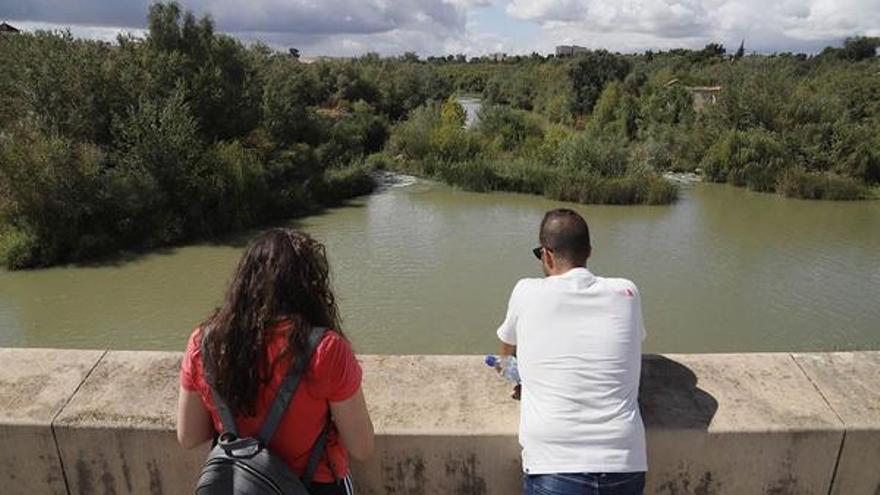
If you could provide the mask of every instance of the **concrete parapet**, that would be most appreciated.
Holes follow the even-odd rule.
[[[137,351],[110,351],[84,382],[77,393],[56,419],[54,426],[60,454],[65,467],[70,494],[138,494],[165,495],[192,492],[192,487],[207,452],[207,446],[191,451],[182,450],[177,443],[175,431],[180,355],[176,353]]]
[[[880,352],[861,352],[857,353],[839,352],[826,353],[795,354],[794,359],[816,386],[845,426],[845,437],[842,442],[831,494],[835,495],[862,494],[880,495],[880,416]]]
[[[880,352],[857,353],[684,355],[645,356],[640,399],[648,432],[649,470],[647,494],[829,494],[873,494],[880,489]],[[138,494],[190,494],[206,450],[185,451],[177,447],[174,431],[179,353],[0,349],[0,438],[4,445],[24,445],[21,451],[0,450],[0,484],[3,493]],[[510,494],[519,492],[518,404],[509,398],[511,388],[482,364],[480,356],[363,356],[364,388],[377,432],[377,453],[369,462],[352,466],[359,494]]]
[[[686,355],[650,356],[645,358],[640,398],[645,424],[648,429],[649,473],[647,493],[668,494],[828,494],[843,433],[842,424],[789,354],[768,354]]]
[[[12,494],[23,493],[67,494],[65,478],[52,430],[52,422],[103,355],[104,351],[61,351],[37,349],[0,349],[0,492]]]

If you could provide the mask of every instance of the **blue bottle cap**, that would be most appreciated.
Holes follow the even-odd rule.
[[[497,360],[495,356],[491,355],[486,355],[485,360],[486,365],[493,367],[497,365]]]

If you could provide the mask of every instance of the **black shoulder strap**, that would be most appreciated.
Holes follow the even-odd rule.
[[[325,451],[331,425],[328,419],[328,423],[322,431],[312,448],[308,461],[307,466],[302,479],[308,489],[309,488],[317,468],[322,457]],[[334,478],[337,476],[333,473]],[[331,471],[333,470],[331,465]]]
[[[280,387],[257,437],[262,445],[267,445],[272,438],[286,411],[289,404],[297,389],[301,378],[304,374],[314,352],[324,335],[326,328],[320,327],[314,327],[308,337],[305,351],[302,359],[297,359],[289,369],[285,378]]]
[[[261,445],[266,446],[270,441],[281,421],[294,394],[315,350],[319,344],[326,331],[325,327],[314,327],[309,335],[303,359],[298,359],[291,365],[285,378],[281,385],[259,434],[258,439]],[[220,396],[214,387],[207,368],[204,364],[207,356],[206,343],[207,331],[202,339],[201,347],[206,380],[211,389],[212,396],[220,417],[225,433],[233,434],[237,439],[238,433],[234,415]],[[325,449],[330,429],[329,421],[316,441],[311,451],[303,479],[307,487],[309,486]]]

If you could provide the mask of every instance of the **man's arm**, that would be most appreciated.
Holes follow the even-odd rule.
[[[518,310],[517,303],[517,294],[521,287],[523,281],[519,281],[512,291],[504,320],[496,331],[496,334],[501,343],[499,355],[516,355],[517,331]]]
[[[516,346],[514,345],[508,344],[502,341],[500,344],[499,355],[503,356],[510,355],[516,356]]]

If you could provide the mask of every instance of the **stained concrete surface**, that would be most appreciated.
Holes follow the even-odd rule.
[[[820,391],[845,425],[846,432],[841,449],[837,472],[831,493],[835,495],[861,494],[880,495],[880,408],[880,352],[855,352],[793,354],[794,359]]]
[[[207,446],[193,451],[184,451],[177,443],[175,431],[180,354],[166,352],[110,351],[82,385],[79,391],[56,420],[55,429],[60,452],[64,463],[71,494],[139,494],[162,495],[192,493],[193,483],[207,452]]]
[[[104,351],[63,351],[40,349],[0,349],[0,492],[9,494],[28,493],[67,494],[63,472],[52,430],[52,422],[89,372],[103,355]]]
[[[858,428],[848,432],[835,485],[836,493],[863,493],[846,488],[869,486],[875,457],[846,449],[865,449],[880,429],[880,420],[874,414],[877,370],[875,354],[848,358],[846,352],[840,356],[774,354],[645,356],[640,401],[648,431],[649,465],[648,492],[652,494],[828,494],[832,485],[845,427]],[[352,465],[359,494],[507,494],[519,492],[518,403],[510,399],[510,386],[483,364],[480,356],[363,356],[364,389],[377,433],[377,453],[370,461]],[[183,451],[175,444],[174,424],[180,354],[175,353],[109,351],[55,419],[55,433],[71,494],[190,494],[206,450]],[[19,397],[23,390],[2,384],[0,390],[18,397],[0,402],[0,418],[17,411],[53,411],[52,407],[27,408]],[[52,351],[39,360],[60,363],[46,374],[63,370],[76,351]],[[21,424],[1,424],[0,433],[37,437]],[[34,361],[25,351],[16,350],[1,354],[5,363]],[[19,366],[0,364],[0,383],[13,383],[14,369]],[[41,490],[9,493],[41,493],[45,487],[65,488],[57,476],[54,484],[33,478]],[[41,451],[27,452],[21,463],[40,462]],[[0,479],[20,472],[0,463]],[[70,397],[40,402],[61,407]],[[847,379],[834,375],[835,369],[847,369]],[[43,448],[51,454],[51,430]],[[836,411],[836,401],[853,411]],[[34,388],[46,381],[33,375]]]

